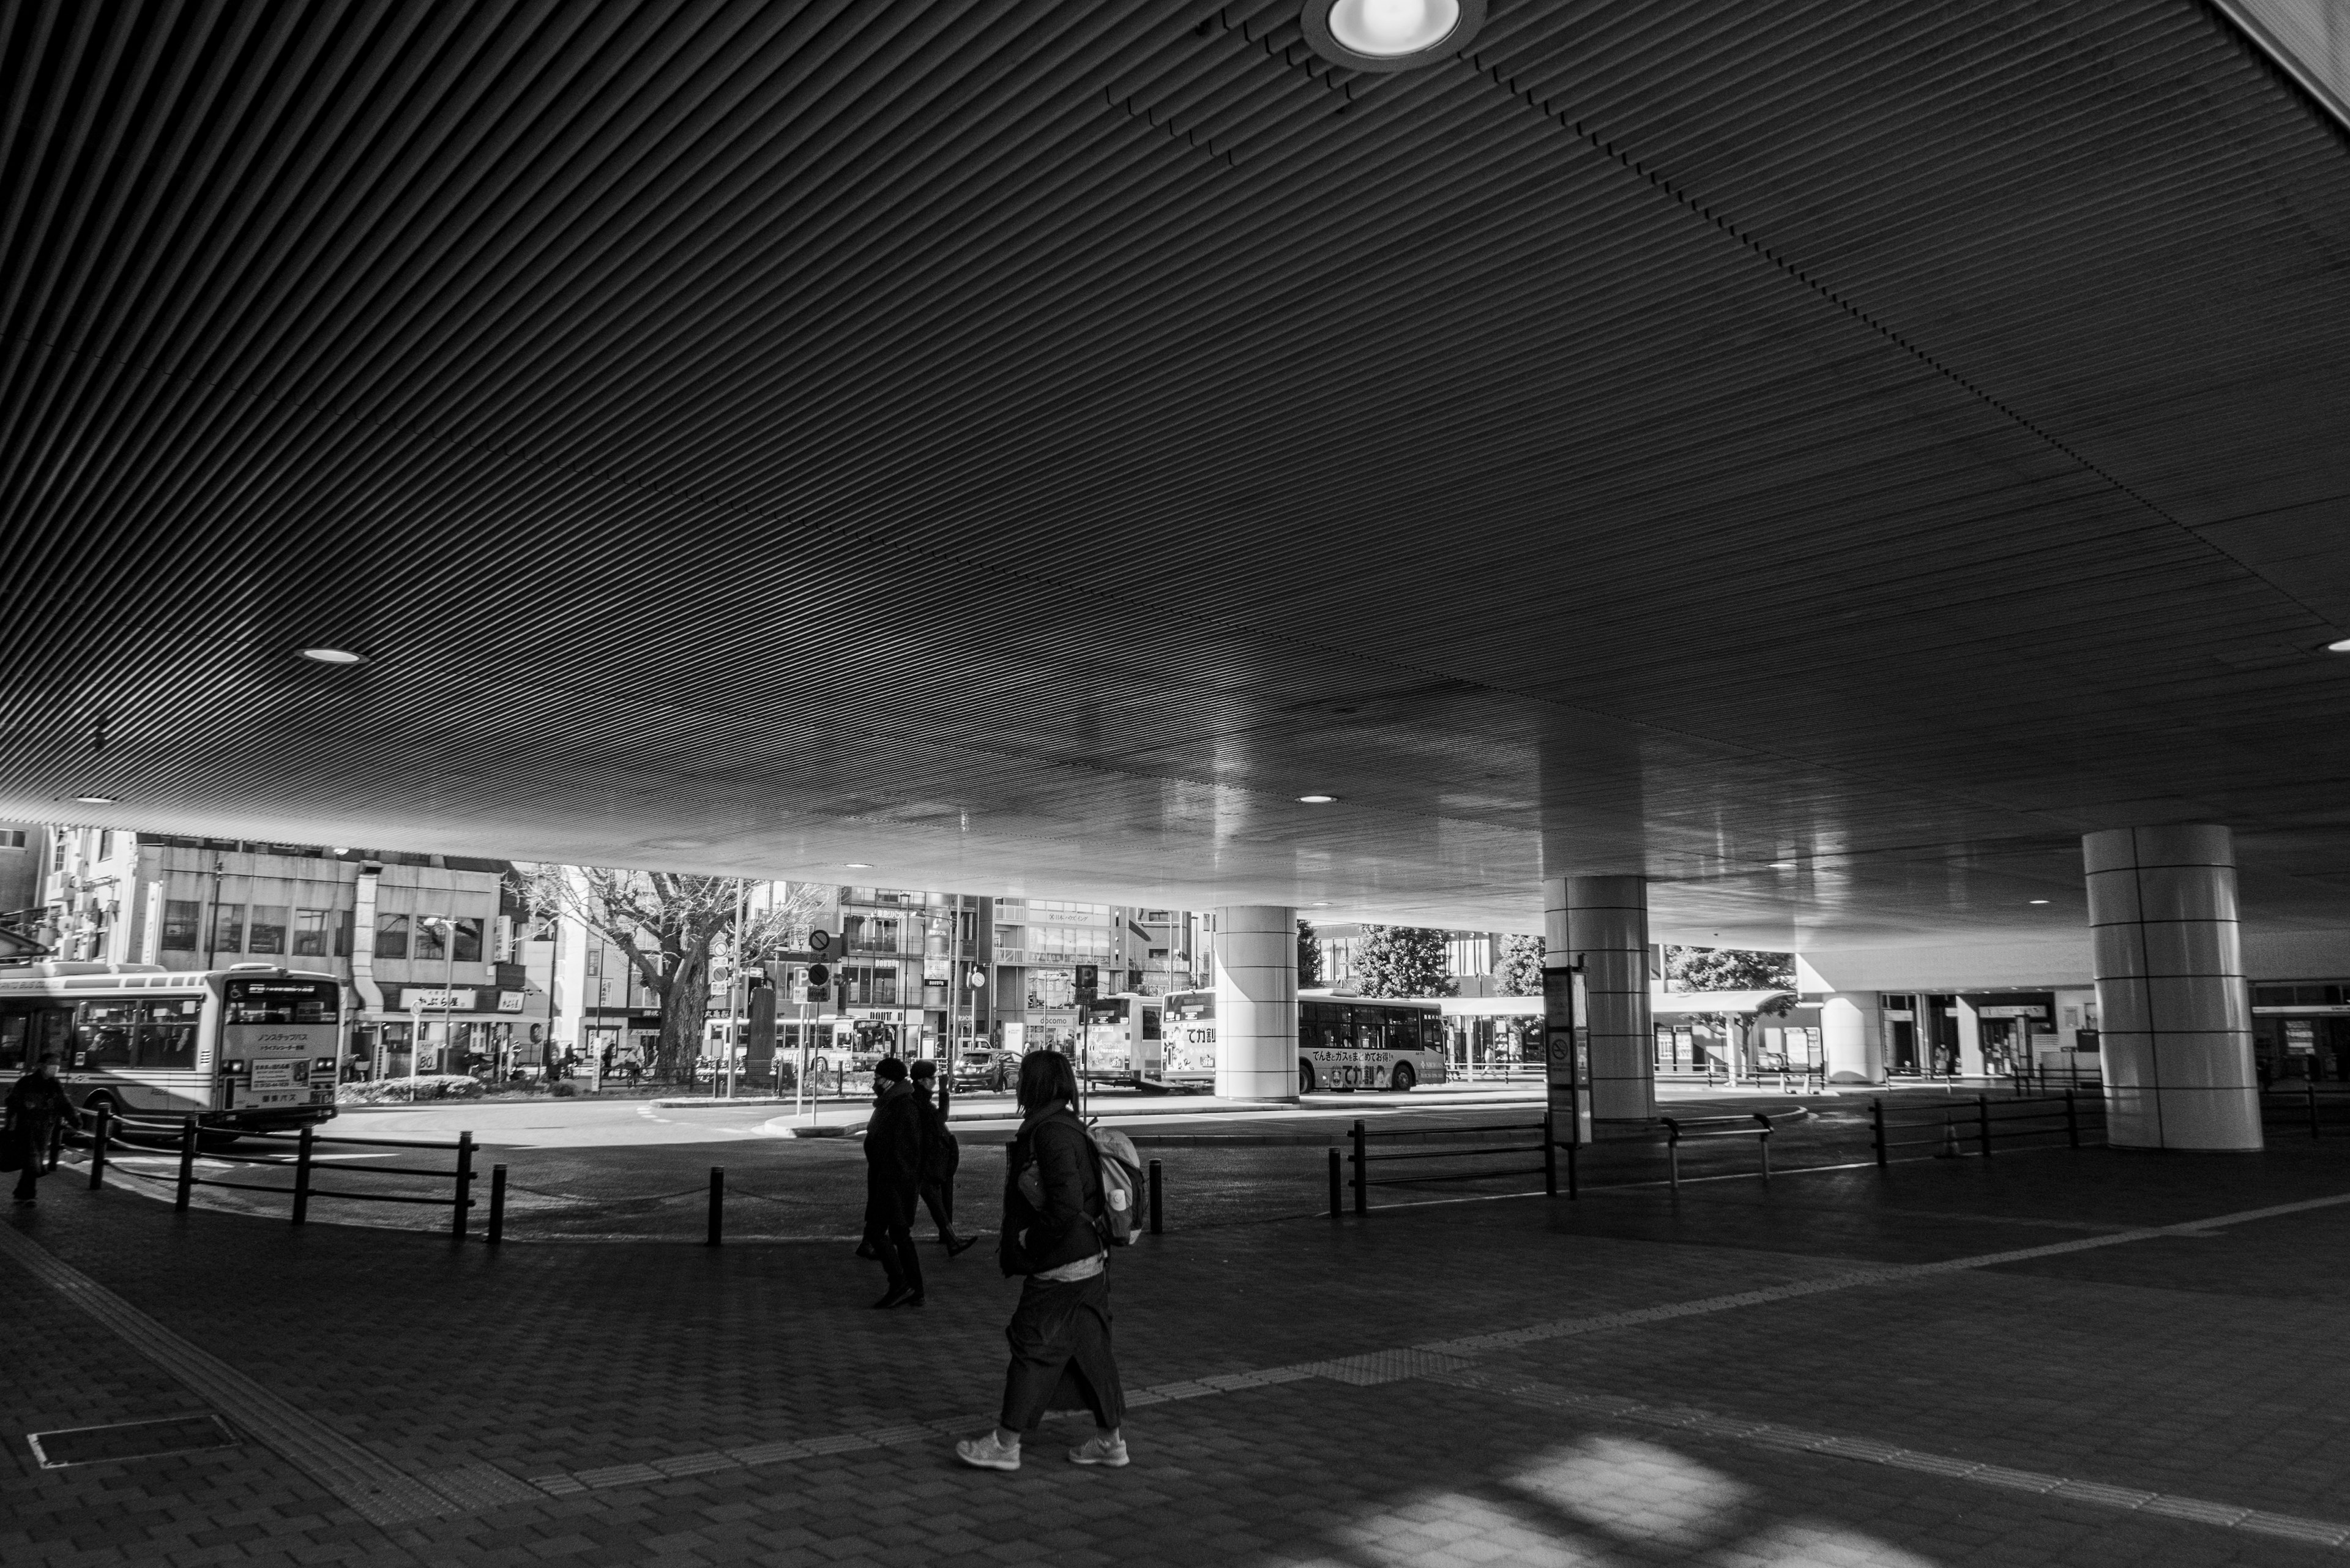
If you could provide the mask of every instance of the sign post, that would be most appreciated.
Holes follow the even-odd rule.
[[[1586,1029],[1587,1015],[1584,976],[1579,956],[1573,966],[1544,967],[1543,983],[1547,1102],[1559,1141],[1577,1147],[1592,1142],[1588,1049]]]
[[[1075,966],[1074,993],[1079,1015],[1080,1033],[1077,1082],[1079,1103],[1079,1116],[1083,1115],[1087,1094],[1087,1069],[1088,1065],[1090,1013],[1092,1004],[1097,996],[1099,970],[1097,965],[1082,964]]]

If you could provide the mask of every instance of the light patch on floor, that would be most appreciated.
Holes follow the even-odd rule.
[[[1611,1535],[1629,1541],[1653,1542],[1693,1549],[1721,1541],[1740,1531],[1742,1514],[1760,1496],[1752,1489],[1662,1445],[1634,1439],[1596,1435],[1550,1454],[1513,1476],[1507,1483],[1513,1490]]]

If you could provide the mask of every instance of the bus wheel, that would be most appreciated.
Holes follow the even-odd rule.
[[[1416,1076],[1413,1070],[1409,1064],[1399,1063],[1393,1068],[1390,1075],[1390,1087],[1397,1092],[1409,1092],[1416,1085]]]
[[[1301,1059],[1299,1063],[1299,1085],[1301,1093],[1313,1093],[1316,1091],[1316,1083],[1314,1066],[1310,1061]]]

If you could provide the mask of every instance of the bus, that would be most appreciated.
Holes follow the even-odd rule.
[[[46,1053],[57,1054],[61,1084],[78,1105],[140,1116],[197,1116],[200,1127],[229,1135],[290,1129],[332,1118],[344,1054],[340,982],[335,976],[248,962],[210,971],[172,971],[149,964],[47,961],[0,971],[0,1087],[11,1083]]]
[[[1437,1002],[1432,1000],[1339,998],[1323,991],[1302,994],[1297,1004],[1298,1085],[1300,1093],[1371,1089],[1409,1091],[1420,1084],[1441,1084],[1447,1075],[1444,1033]],[[1214,1085],[1216,1047],[1215,994],[1205,991],[1171,994],[1164,999],[1163,1039],[1157,1074],[1143,1069],[1145,1085]]]
[[[1299,1003],[1299,1091],[1366,1089],[1407,1092],[1422,1083],[1442,1083],[1446,1075],[1447,1050],[1439,1003],[1435,1000],[1342,998],[1320,992],[1302,994]]]
[[[1099,998],[1084,1005],[1075,1063],[1079,1077],[1089,1082],[1146,1086],[1163,1083],[1162,999],[1128,992]]]

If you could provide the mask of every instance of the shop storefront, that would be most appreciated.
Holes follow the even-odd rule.
[[[2350,981],[2306,982],[2254,985],[2251,992],[2256,1069],[2263,1085],[2350,1081]]]

